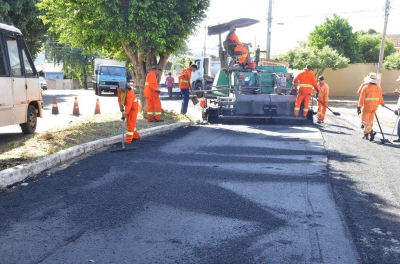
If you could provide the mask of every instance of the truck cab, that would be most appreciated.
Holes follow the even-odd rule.
[[[221,67],[220,58],[213,56],[208,57],[202,57],[195,59],[194,64],[196,64],[198,68],[192,75],[192,87],[196,90],[210,90],[211,88],[216,74]],[[196,94],[199,96],[203,96],[201,92]]]
[[[14,27],[0,23],[0,126],[5,126],[19,124],[23,133],[27,134],[31,134],[35,132],[37,124],[37,118],[43,116],[43,106],[41,86],[39,80],[39,76],[20,30]]]
[[[93,85],[96,95],[102,95],[102,92],[112,92],[117,95],[117,89],[119,81],[127,81],[126,70],[126,63],[122,61],[119,61],[107,59],[95,59],[95,69],[93,81]]]

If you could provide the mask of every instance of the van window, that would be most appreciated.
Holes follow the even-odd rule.
[[[4,57],[2,52],[0,52],[0,76],[5,76],[6,74],[4,63]]]
[[[27,56],[26,51],[25,48],[22,52],[23,56],[23,60],[25,68],[25,75],[26,77],[33,76],[34,76],[34,72],[32,67],[28,59],[28,54]]]
[[[10,61],[11,68],[11,72],[12,76],[22,76],[22,69],[20,60],[19,56],[17,40],[15,38],[7,37],[7,45]]]

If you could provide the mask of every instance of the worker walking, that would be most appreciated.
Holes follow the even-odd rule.
[[[193,72],[197,70],[197,65],[193,63],[190,67],[183,69],[179,77],[178,76],[178,81],[179,87],[181,91],[182,97],[181,114],[186,114],[187,112],[188,105],[189,99],[189,90],[192,91],[191,83],[191,79],[192,73]]]
[[[124,114],[122,118],[124,122],[126,119],[127,129],[125,139],[125,143],[130,143],[134,140],[140,140],[140,135],[136,128],[137,117],[139,109],[139,104],[136,96],[132,88],[124,81],[120,81],[118,87],[117,92],[118,98],[118,102],[120,107],[120,111]]]
[[[144,97],[146,97],[147,103],[147,122],[161,122],[165,121],[161,118],[162,112],[161,103],[159,95],[160,93],[158,86],[157,74],[162,70],[158,65],[153,65],[150,72],[147,74],[145,82],[144,93]]]
[[[174,76],[173,78],[171,72],[169,72],[167,78],[166,76],[165,84],[168,90],[169,99],[172,99],[172,90],[175,84]]]
[[[374,137],[376,133],[373,129],[373,122],[375,114],[379,104],[383,106],[385,105],[382,95],[382,88],[378,85],[378,81],[376,73],[369,73],[364,80],[365,82],[360,91],[359,100],[357,110],[358,115],[362,114],[361,120],[364,127],[364,133],[363,138],[373,141]]]
[[[226,39],[230,39],[232,42],[236,44],[235,48],[234,49],[235,52],[241,52],[241,54],[242,55],[238,56],[238,63],[240,64],[244,64],[247,60],[248,54],[249,52],[247,48],[244,44],[240,42],[238,37],[235,32],[236,31],[236,27],[232,26],[230,27],[230,31],[227,36]]]
[[[319,91],[317,99],[318,103],[317,118],[318,119],[317,123],[323,123],[324,121],[325,116],[327,107],[329,102],[329,86],[325,83],[324,78],[323,76],[319,76],[318,79]]]
[[[394,92],[394,94],[398,95],[399,96],[397,104],[397,108],[399,108],[393,112],[398,116],[399,114],[400,110],[400,90],[398,89],[397,88]],[[400,142],[400,123],[399,116],[397,119],[397,136],[398,138],[392,141],[398,143]],[[400,75],[399,78],[395,81],[400,81]]]
[[[299,86],[298,93],[297,91],[297,96],[294,109],[294,116],[299,116],[300,106],[304,99],[303,115],[303,117],[306,117],[308,113],[308,110],[310,98],[314,88],[316,92],[319,92],[319,88],[316,82],[315,76],[314,75],[312,71],[312,67],[311,65],[307,65],[303,70],[303,71],[298,74],[293,81],[293,87]]]

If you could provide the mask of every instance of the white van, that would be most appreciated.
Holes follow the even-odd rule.
[[[43,108],[42,93],[38,74],[23,37],[21,31],[14,27],[0,23],[0,127],[10,125],[19,124],[24,134],[31,134],[35,132],[37,124],[37,118],[43,116]]]

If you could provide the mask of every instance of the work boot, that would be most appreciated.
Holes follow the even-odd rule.
[[[364,139],[368,140],[369,138],[369,134],[363,134],[365,135],[361,138]]]
[[[398,139],[393,140],[393,142],[399,143],[400,142],[400,138]]]
[[[362,130],[364,127],[363,123],[361,126]]]
[[[376,134],[376,132],[372,130],[370,133],[370,141],[373,141]]]

